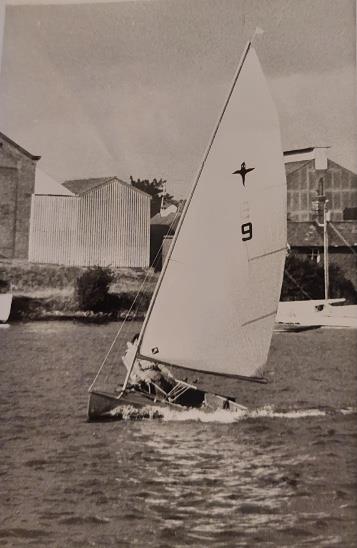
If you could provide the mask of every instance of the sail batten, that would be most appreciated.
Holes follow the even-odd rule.
[[[230,377],[254,378],[267,360],[280,293],[286,250],[286,180],[277,114],[255,51],[249,43],[206,153],[176,233],[140,335],[138,355],[185,370],[191,370]]]
[[[242,327],[244,327],[250,324],[261,321],[271,316],[275,316],[277,312],[277,309],[275,309],[275,310],[271,312],[266,314],[252,319],[242,324]]]
[[[250,262],[264,258],[270,255],[273,255],[280,252],[286,252],[286,247],[283,247],[260,255],[250,258],[249,261]]]

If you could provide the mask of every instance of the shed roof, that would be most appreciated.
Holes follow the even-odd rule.
[[[66,188],[74,194],[79,196],[94,189],[114,181],[127,187],[134,191],[139,193],[150,199],[152,199],[150,195],[138,189],[126,182],[121,180],[115,176],[109,177],[92,178],[84,179],[68,180],[61,184]]]
[[[33,155],[17,143],[1,132],[0,133],[0,139],[7,141],[7,143],[13,146],[14,147],[26,156],[31,159],[35,161],[37,161],[42,157],[37,155]]]
[[[299,155],[303,153],[308,153],[313,151],[316,147],[314,146],[309,146],[311,147],[306,147],[302,148],[294,149],[283,151],[283,155],[286,156]]]
[[[159,214],[161,213],[158,213],[154,216],[151,219],[151,225],[155,225],[166,226],[172,230],[176,230],[181,214],[176,212],[173,212],[164,217]]]
[[[308,165],[312,167],[316,171],[314,164],[314,159],[308,159],[304,160],[290,161],[285,163],[285,171],[287,177],[297,171]],[[353,183],[357,182],[357,174],[353,172],[349,169],[337,163],[332,160],[328,159],[327,162],[327,171],[332,168],[342,170],[343,172],[350,173],[353,178]]]
[[[309,164],[313,164],[314,160],[302,160],[298,161],[293,161],[286,163],[285,164],[285,170],[287,177],[296,171]]]
[[[294,222],[290,221],[287,226],[288,230],[288,242],[291,247],[323,247],[323,228],[318,226],[315,222]],[[329,246],[334,247],[357,247],[357,221],[337,221],[328,223]]]
[[[171,212],[166,215],[162,215],[161,212],[158,213],[151,218],[151,225],[155,225],[166,226],[172,230],[175,231],[179,222],[185,204],[185,200],[178,204],[177,210]]]

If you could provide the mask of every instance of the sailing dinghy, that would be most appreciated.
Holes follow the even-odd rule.
[[[168,407],[182,410],[193,404],[208,410],[219,407],[236,411],[244,408],[233,400],[242,390],[242,381],[265,382],[262,372],[268,356],[280,294],[286,253],[286,180],[277,114],[255,50],[250,41],[245,49],[226,100],[184,209],[140,332],[125,381],[111,390],[101,387],[98,374],[90,389],[88,415],[90,420],[123,416],[128,408],[145,416],[152,416],[152,408]],[[167,369],[175,380],[173,389],[152,392],[128,383],[136,360],[145,360]]]

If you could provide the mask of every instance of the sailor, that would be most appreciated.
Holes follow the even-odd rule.
[[[175,386],[176,382],[174,378],[171,374],[168,369],[153,362],[146,360],[135,358],[138,342],[139,334],[137,334],[131,339],[133,340],[127,342],[127,349],[122,359],[125,366],[128,371],[131,369],[129,380],[130,384],[133,385],[145,386],[150,393],[155,392],[157,395],[161,390],[164,394],[168,392]],[[132,366],[133,360],[135,360],[134,364]]]

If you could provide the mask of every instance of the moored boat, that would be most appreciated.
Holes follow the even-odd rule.
[[[0,280],[0,324],[6,324],[10,315],[12,303],[13,296],[12,292],[11,283],[7,281]]]
[[[277,323],[277,328],[283,325],[299,328],[312,328],[316,327],[357,328],[357,305],[344,305],[345,299],[341,299],[329,299],[281,302],[279,304],[278,311],[276,319]]]

